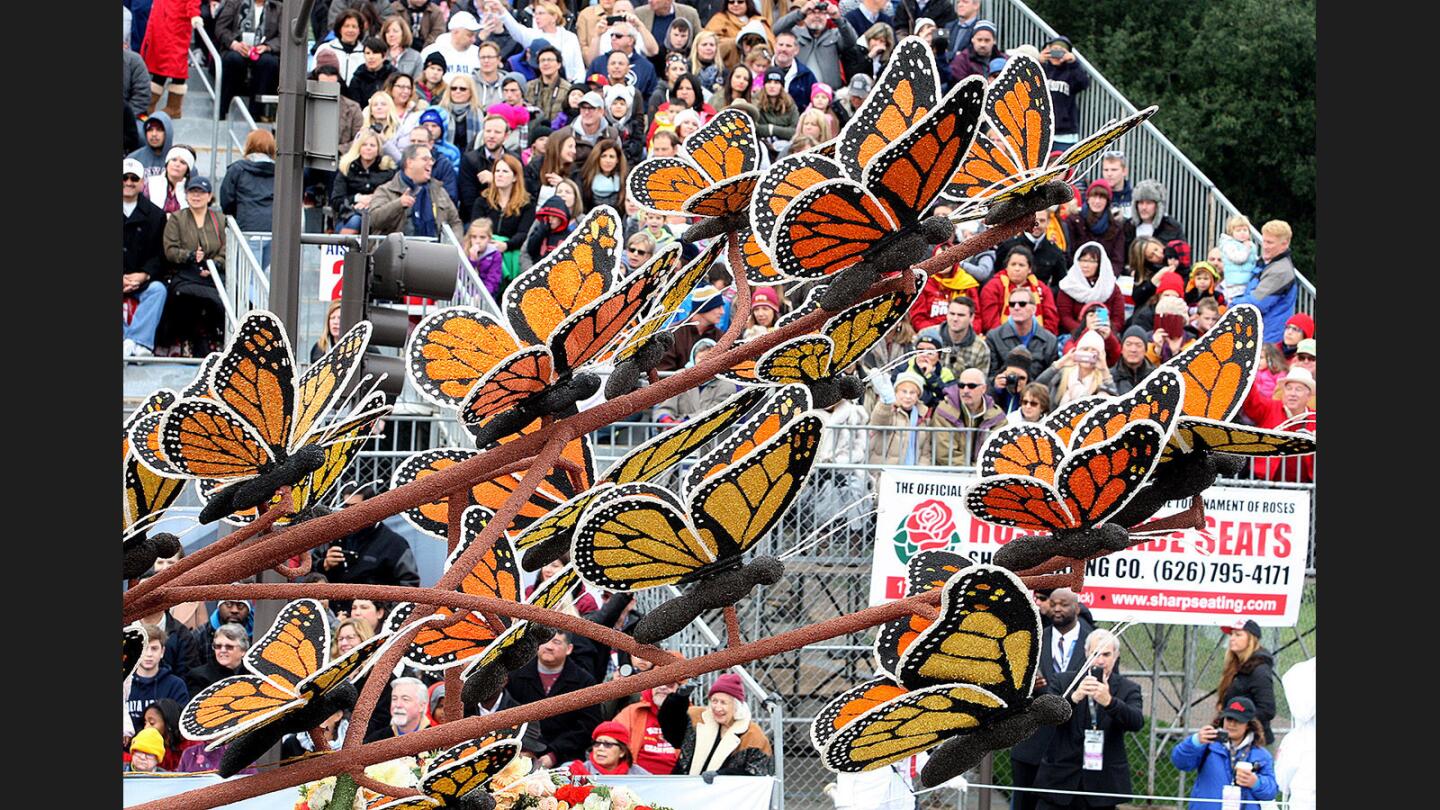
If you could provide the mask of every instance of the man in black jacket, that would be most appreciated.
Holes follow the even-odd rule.
[[[535,659],[511,673],[505,691],[519,704],[529,704],[546,698],[578,691],[596,683],[593,677],[569,657],[574,648],[568,632],[561,630],[540,646]],[[602,720],[597,707],[588,706],[538,721],[541,736],[550,749],[536,760],[536,766],[548,768],[584,757],[591,741],[591,732]]]
[[[1080,617],[1081,605],[1076,594],[1066,587],[1052,591],[1047,602],[1040,604],[1043,619],[1048,617],[1049,623],[1043,630],[1036,682],[1037,691],[1053,685],[1058,689],[1066,688],[1079,672],[1085,660],[1086,639],[1094,627]],[[1015,745],[1011,750],[1015,786],[1021,788],[1034,787],[1039,766],[1055,733],[1054,727],[1042,725],[1032,736]],[[1034,810],[1039,799],[1036,793],[1020,790],[1013,796],[1011,805],[1014,810]]]
[[[138,160],[127,158],[122,161],[122,297],[129,296],[136,300],[135,309],[129,323],[123,325],[124,355],[148,356],[153,353],[156,331],[162,316],[166,297],[166,287],[158,280],[162,267],[165,214],[141,193],[144,186],[145,169]]]
[[[994,267],[1003,268],[1012,248],[1022,246],[1030,249],[1035,256],[1033,272],[1040,281],[1052,287],[1052,291],[1058,292],[1059,281],[1065,276],[1069,267],[1065,253],[1046,236],[1047,230],[1051,217],[1051,209],[1043,209],[1035,213],[1035,224],[1028,230],[1000,243],[996,248]]]
[[[313,552],[315,564],[332,583],[395,585],[418,587],[420,580],[413,552],[406,540],[381,522],[348,535]],[[355,491],[345,498],[343,507],[350,507],[380,494],[379,485],[370,484]],[[349,600],[331,600],[331,610],[348,612],[350,608]]]
[[[1079,114],[1076,96],[1091,85],[1091,77],[1078,62],[1069,39],[1063,36],[1055,36],[1042,51],[1042,68],[1046,77],[1054,118],[1054,132],[1052,149],[1064,151],[1079,140]]]
[[[1156,367],[1146,359],[1146,350],[1149,344],[1150,333],[1140,326],[1132,326],[1126,329],[1121,345],[1121,357],[1110,371],[1114,380],[1117,395],[1122,396],[1128,393],[1149,375]]]
[[[1128,794],[1132,792],[1131,777],[1124,739],[1125,732],[1140,732],[1144,721],[1142,693],[1139,685],[1115,671],[1119,650],[1118,638],[1108,630],[1098,629],[1088,633],[1083,661],[1095,656],[1091,666],[1100,668],[1100,677],[1086,675],[1068,696],[1073,710],[1069,721],[1055,729],[1036,776],[1036,787],[1075,792]],[[1120,801],[1114,797],[1075,796],[1062,793],[1040,794],[1037,810],[1072,807],[1115,808]],[[1048,682],[1044,691],[1060,695],[1068,684],[1057,680]]]

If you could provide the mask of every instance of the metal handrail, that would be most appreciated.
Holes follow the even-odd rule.
[[[235,314],[235,310],[230,300],[224,283],[212,259],[207,259],[205,263],[209,273],[209,278],[219,294],[228,322],[227,339],[238,327],[238,321]]]
[[[205,30],[202,21],[197,16],[191,25],[199,35],[200,40],[211,56],[214,63],[214,83],[213,87],[207,82],[203,71],[198,74],[213,100],[212,107],[215,117],[212,127],[210,165],[209,177],[213,180],[216,174],[218,154],[219,130],[222,110],[220,110],[219,99],[222,87],[223,71],[223,63],[219,52]]]
[[[233,216],[226,216],[226,234],[227,272],[222,297],[226,299],[227,307],[246,312],[257,307],[266,307],[269,295],[269,280],[261,264],[249,246],[249,235],[242,231]]]
[[[1200,225],[1191,233],[1203,233],[1216,239],[1223,228],[1224,217],[1242,213],[1192,161],[1185,156],[1150,120],[1125,138],[1148,137],[1153,143],[1151,161],[1147,166],[1147,177],[1172,178],[1176,181],[1188,180],[1197,187],[1196,193],[1180,194],[1177,182],[1164,182],[1171,193],[1171,211],[1184,211],[1190,221]],[[1075,47],[1073,51],[1079,63],[1090,75],[1094,91],[1076,96],[1082,119],[1081,132],[1093,132],[1109,120],[1137,112],[1138,108],[1122,94]],[[981,14],[996,23],[1001,33],[1001,42],[1012,46],[1059,34],[1021,0],[984,0],[986,11]],[[1296,304],[1297,311],[1313,312],[1316,288],[1312,282],[1297,272],[1296,277],[1299,288]],[[1153,158],[1172,161],[1170,165],[1164,165]],[[1133,167],[1140,161],[1132,159],[1129,164]],[[1193,205],[1194,210],[1187,210],[1186,202]],[[1090,172],[1098,172],[1098,166],[1092,166]]]
[[[247,134],[260,128],[250,112],[242,97],[237,96],[232,99],[227,115],[227,134],[230,142],[227,146],[227,158],[226,165],[233,163],[236,150],[243,150],[243,142],[236,138],[234,129],[235,119],[229,117],[230,112],[238,110],[244,122],[248,125]]]

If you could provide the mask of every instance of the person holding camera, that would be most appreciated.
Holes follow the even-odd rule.
[[[813,72],[819,81],[833,87],[842,85],[845,81],[841,71],[841,54],[856,45],[859,37],[851,24],[841,15],[838,4],[820,0],[809,0],[800,7],[779,19],[774,27],[776,37],[786,32],[793,32],[798,48],[796,58]]]
[[[1260,802],[1275,799],[1279,790],[1272,756],[1263,746],[1265,731],[1258,717],[1255,704],[1247,697],[1236,697],[1225,703],[1216,719],[1176,745],[1171,754],[1171,762],[1180,770],[1197,774],[1189,796],[1193,799],[1239,800],[1239,810],[1259,810]],[[1188,810],[1199,810],[1216,806],[1208,802],[1190,802]]]
[[[1078,63],[1070,40],[1064,36],[1057,35],[1050,40],[1042,51],[1044,58],[1041,65],[1047,79],[1054,119],[1053,150],[1066,150],[1079,140],[1079,111],[1076,96],[1090,86],[1091,78],[1087,71]]]
[[[312,551],[315,570],[321,571],[331,583],[419,586],[420,578],[413,552],[405,539],[382,523],[375,523]],[[382,490],[378,484],[370,484],[356,489],[344,498],[342,509],[354,506],[380,494]],[[349,600],[332,600],[331,607],[337,611],[350,611]]]
[[[1072,795],[1076,792],[1129,795],[1133,790],[1124,734],[1141,731],[1144,723],[1143,699],[1140,686],[1117,671],[1119,639],[1109,630],[1095,629],[1085,639],[1085,660],[1089,662],[1088,673],[1071,690],[1068,682],[1048,679],[1043,691],[1068,697],[1072,710],[1069,721],[1056,727],[1036,773],[1035,787],[1066,792],[1040,794],[1036,810],[1073,807],[1116,808],[1120,800],[1114,797]]]
[[[1050,399],[1056,409],[1061,408],[1079,399],[1097,394],[1115,395],[1115,387],[1105,360],[1105,343],[1097,331],[1087,330],[1080,337],[1072,351],[1068,352],[1037,378],[1035,382],[1048,385],[1050,389]]]

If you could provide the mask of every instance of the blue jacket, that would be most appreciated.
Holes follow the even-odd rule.
[[[647,58],[637,51],[630,54],[631,71],[635,78],[635,85],[639,93],[639,98],[647,99],[654,93],[658,80],[654,69]],[[608,76],[608,64],[609,50],[595,58],[589,65],[588,73]]]
[[[132,677],[132,683],[126,706],[137,731],[145,727],[143,715],[146,707],[162,698],[169,698],[184,706],[190,699],[188,687],[181,678],[171,673],[170,669],[162,661],[154,677],[145,677],[136,672]]]
[[[441,126],[442,132],[440,140],[432,144],[432,155],[436,158],[432,170],[432,179],[440,181],[453,201],[460,201],[458,183],[458,168],[461,164],[462,154],[458,147],[446,140],[451,124],[449,112],[440,105],[430,108],[438,111],[442,118]]]
[[[796,73],[790,81],[787,91],[795,102],[798,110],[803,111],[807,109],[810,104],[810,97],[813,86],[818,80],[813,71],[806,65],[797,59],[794,64],[796,68]]]
[[[1259,308],[1263,319],[1264,337],[1265,342],[1278,343],[1282,340],[1286,321],[1296,312],[1298,285],[1295,268],[1289,250],[1267,262],[1262,259],[1257,263],[1244,295],[1238,297],[1229,304],[1233,307],[1245,303],[1252,304]]]
[[[1182,771],[1198,771],[1189,797],[1199,799],[1218,799],[1222,797],[1222,787],[1232,783],[1233,773],[1230,762],[1230,755],[1225,744],[1219,741],[1204,744],[1199,741],[1198,734],[1192,734],[1176,745],[1171,754],[1171,762]],[[1241,790],[1242,810],[1259,810],[1258,801],[1276,799],[1278,786],[1275,778],[1272,755],[1264,748],[1252,744],[1241,750],[1238,758],[1252,763],[1257,780],[1255,786]],[[1190,802],[1188,810],[1212,810],[1219,805],[1208,802]]]

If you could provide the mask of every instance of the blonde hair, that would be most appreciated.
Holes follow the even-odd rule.
[[[706,66],[700,63],[698,53],[698,46],[702,40],[714,40],[716,47],[716,54],[710,65],[722,64],[719,48],[720,44],[718,35],[713,31],[707,29],[699,31],[694,37],[690,49],[690,71],[697,77]]]
[[[341,307],[342,299],[334,299],[327,305],[324,322],[325,325],[317,342],[317,344],[322,352],[328,352],[333,346],[329,328],[329,320],[333,313]]]
[[[565,15],[563,14],[559,5],[548,0],[542,0],[542,2],[534,3],[530,6],[532,10],[539,9],[547,10],[550,14],[556,18],[556,24],[557,28],[563,28],[565,21]]]
[[[1287,222],[1280,220],[1269,220],[1260,229],[1263,234],[1281,238],[1288,241],[1292,238],[1293,234],[1291,227]]]
[[[486,231],[483,235],[493,237],[493,223],[487,218],[482,216],[475,219],[471,222],[465,233],[462,242],[467,251],[474,237],[482,235],[479,231]]]
[[[338,165],[339,172],[348,176],[350,169],[354,162],[360,158],[360,148],[364,140],[371,138],[375,139],[377,151],[376,166],[383,170],[395,168],[395,164],[392,158],[381,151],[382,143],[379,135],[369,128],[358,131],[349,148],[339,160]]]
[[[389,109],[389,115],[382,128],[378,134],[382,142],[390,140],[395,137],[400,123],[396,113],[396,106],[392,97],[382,89],[375,92],[367,101],[362,113],[362,129],[370,129],[375,122],[372,117],[371,105],[376,97],[383,97]]]
[[[347,627],[353,628],[362,643],[376,635],[369,623],[361,619],[347,618],[337,624],[334,631],[331,652],[331,660],[334,660],[340,656],[338,644],[341,630]]]
[[[1225,656],[1225,664],[1216,693],[1217,706],[1223,708],[1226,693],[1242,665],[1259,650],[1261,645],[1259,638],[1247,632],[1248,641],[1244,650],[1238,653],[1227,648]]]
[[[1225,231],[1227,234],[1234,230],[1237,226],[1242,226],[1247,228],[1251,228],[1251,223],[1247,216],[1241,214],[1237,214],[1227,218],[1225,224]]]
[[[808,107],[798,118],[795,129],[796,134],[801,134],[806,123],[815,123],[821,132],[817,142],[824,142],[830,140],[835,134],[832,130],[831,120],[828,114],[820,110]]]
[[[469,100],[467,105],[474,113],[477,119],[483,118],[484,112],[479,104],[478,93],[478,88],[472,76],[465,74],[457,74],[449,79],[449,83],[442,98],[442,104],[453,107],[451,96],[454,87],[459,83],[468,84],[469,94]]]

